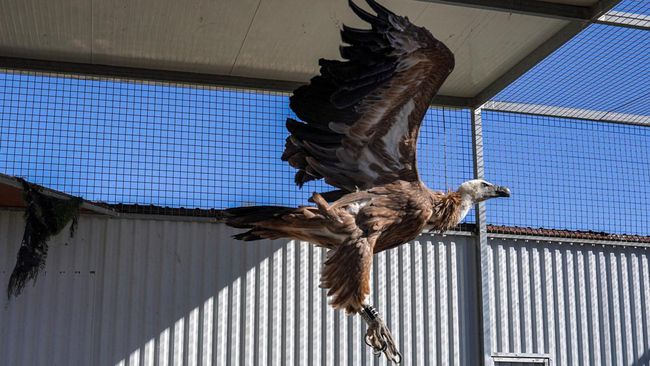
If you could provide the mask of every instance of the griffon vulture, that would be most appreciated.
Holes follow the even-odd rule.
[[[285,238],[303,240],[328,249],[327,256],[321,274],[321,287],[327,288],[333,307],[351,313],[360,313],[369,325],[365,340],[377,352],[383,352],[392,361],[399,362],[401,357],[386,326],[366,300],[370,292],[370,278],[373,254],[401,245],[413,239],[424,230],[443,232],[457,225],[475,203],[496,197],[509,197],[510,190],[482,180],[472,180],[462,183],[456,192],[431,191],[420,179],[416,165],[416,146],[420,125],[433,97],[454,68],[454,57],[451,51],[424,28],[413,25],[407,18],[396,15],[373,0],[365,0],[376,14],[369,13],[350,1],[349,6],[358,17],[370,24],[371,29],[356,29],[344,25],[341,31],[342,41],[347,44],[339,49],[343,61],[320,59],[320,74],[311,79],[310,83],[295,90],[290,99],[290,107],[301,121],[288,118],[286,125],[289,133],[282,159],[298,170],[294,181],[301,187],[307,181],[322,179],[339,190],[320,194],[314,193],[311,200],[315,205],[295,208],[271,206],[242,207],[225,210],[226,223],[232,227],[250,229],[234,238],[246,241]]]

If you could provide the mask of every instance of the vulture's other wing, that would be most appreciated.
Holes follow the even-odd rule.
[[[287,127],[290,132],[282,159],[298,170],[294,179],[299,186],[308,181],[324,178],[327,183],[344,190],[364,189],[398,180],[419,181],[416,164],[416,144],[421,122],[433,97],[454,67],[454,57],[450,50],[423,28],[413,25],[407,18],[396,15],[372,0],[366,0],[376,15],[367,12],[350,1],[350,7],[362,19],[371,25],[371,29],[357,29],[344,26],[341,31],[342,41],[348,44],[340,49],[344,61],[320,59],[320,74],[312,79],[310,83],[295,90],[290,100],[290,107],[303,122],[287,119]]]
[[[361,309],[365,299],[370,292],[370,272],[372,267],[373,249],[377,236],[372,236],[347,241],[336,248],[328,251],[321,273],[320,287],[329,289],[328,296],[332,296],[330,304],[336,309],[345,309],[347,313],[356,313]]]

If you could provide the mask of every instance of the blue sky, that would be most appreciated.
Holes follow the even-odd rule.
[[[33,74],[0,72],[0,172],[21,176],[46,186],[90,199],[114,203],[134,203],[178,207],[220,208],[252,204],[303,205],[312,191],[329,190],[322,182],[311,182],[300,191],[293,185],[293,169],[279,159],[286,139],[284,120],[291,115],[287,95],[215,88],[195,88],[178,85],[57,77]],[[650,235],[650,219],[645,210],[650,204],[646,186],[650,180],[650,128],[491,112],[483,114],[487,179],[512,187],[513,198],[488,203],[488,219],[492,224],[587,230]],[[650,38],[646,32],[598,25],[590,28],[497,96],[497,100],[553,105],[650,115]],[[437,108],[429,110],[420,135],[418,164],[421,177],[432,189],[452,189],[472,175],[470,111]]]

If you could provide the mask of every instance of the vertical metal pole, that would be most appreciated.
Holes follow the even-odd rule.
[[[486,213],[485,203],[483,202],[476,205],[475,210],[475,216],[477,231],[477,245],[476,266],[478,284],[477,284],[479,304],[478,315],[478,335],[480,339],[478,343],[483,355],[481,364],[485,366],[493,366],[494,364],[492,357],[492,322],[490,308],[491,304],[490,299],[491,294],[489,290],[490,269],[488,258],[489,253],[488,248],[487,236]],[[481,108],[476,108],[471,112],[474,179],[484,179],[483,140]]]

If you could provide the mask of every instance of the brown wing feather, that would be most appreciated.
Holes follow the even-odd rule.
[[[373,250],[376,239],[376,235],[368,238],[362,237],[350,240],[334,249],[329,250],[321,273],[321,287],[329,289],[328,294],[331,298],[330,303],[335,309],[345,309],[347,313],[355,313],[359,311],[370,291],[370,275],[372,264]]]
[[[291,108],[303,122],[291,119],[286,122],[290,133],[282,159],[298,170],[295,179],[299,186],[310,180],[325,178],[327,183],[345,190],[365,189],[399,179],[409,181],[419,181],[416,164],[416,146],[420,125],[431,100],[454,67],[454,57],[450,50],[423,28],[415,26],[406,18],[398,16],[371,0],[366,0],[376,15],[366,12],[350,1],[352,11],[373,27],[367,30],[345,27],[341,30],[342,40],[350,46],[341,47],[341,56],[347,61],[320,60],[321,74],[312,79],[310,84],[297,89],[291,99]]]

